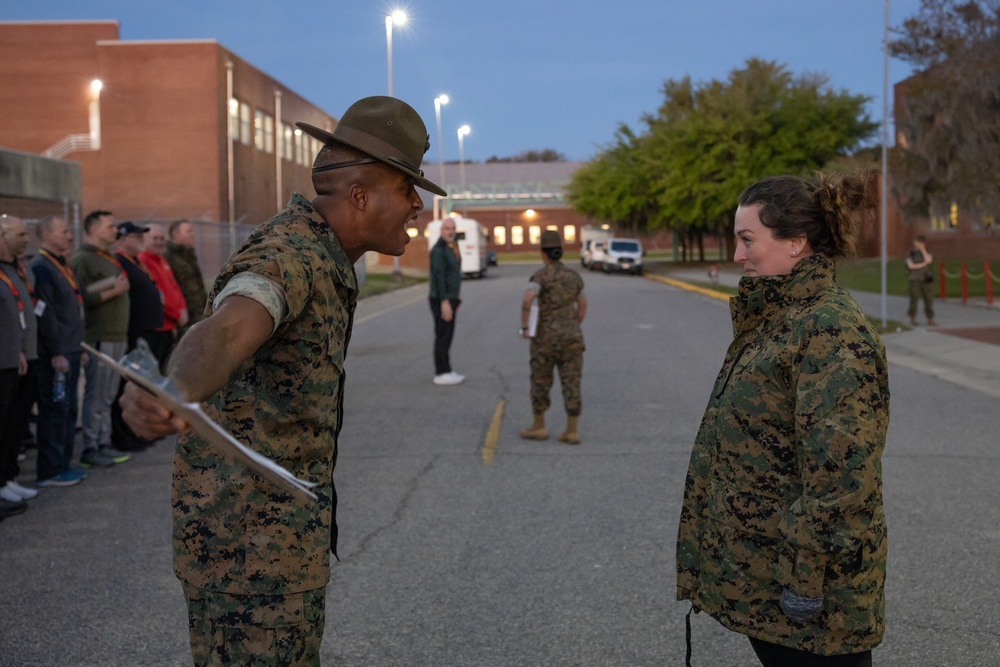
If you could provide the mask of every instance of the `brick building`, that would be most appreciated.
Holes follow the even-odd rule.
[[[111,209],[117,218],[163,222],[186,217],[201,222],[199,237],[205,272],[216,271],[234,239],[242,239],[249,229],[281,210],[293,190],[312,197],[311,164],[319,143],[293,128],[296,120],[332,130],[337,120],[212,40],[168,41],[120,41],[117,21],[0,23],[0,106],[3,110],[0,146],[18,151],[79,163],[81,179],[79,215],[98,208]],[[64,203],[6,196],[0,202],[6,212],[29,217],[65,211]]]

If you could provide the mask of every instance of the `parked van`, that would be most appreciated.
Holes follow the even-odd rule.
[[[487,249],[488,233],[485,227],[473,219],[452,214],[451,219],[455,221],[456,229],[455,241],[459,249],[461,258],[461,269],[463,276],[482,278],[486,273],[488,265]],[[429,249],[433,247],[440,237],[440,228],[443,220],[436,220],[427,224],[425,232]]]
[[[581,246],[580,251],[580,262],[583,267],[588,268],[591,266],[595,252],[601,251],[608,239],[612,238],[612,232],[608,229],[598,226],[588,225],[581,228],[580,237]]]
[[[608,239],[605,246],[595,251],[590,268],[602,270],[606,273],[615,272],[627,272],[636,275],[641,275],[643,271],[643,249],[641,243],[638,239],[624,238],[613,238]]]

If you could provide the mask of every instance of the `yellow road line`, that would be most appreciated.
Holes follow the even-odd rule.
[[[492,463],[500,431],[500,427],[503,411],[505,404],[505,399],[501,399],[494,412],[489,428],[487,432],[482,451],[483,462],[488,465]]]
[[[686,290],[694,292],[713,298],[728,302],[733,295],[691,284],[686,282],[658,275],[648,273],[644,273],[644,277]]]

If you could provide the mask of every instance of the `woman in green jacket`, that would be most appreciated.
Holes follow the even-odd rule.
[[[762,665],[871,666],[871,649],[879,644],[884,632],[884,589],[887,548],[885,519],[882,505],[881,462],[889,416],[889,388],[884,346],[852,297],[835,282],[834,258],[854,255],[857,237],[857,212],[866,205],[866,180],[855,177],[819,177],[815,185],[791,176],[767,178],[742,193],[735,217],[736,260],[745,266],[738,293],[730,302],[735,335],[714,386],[692,453],[686,483],[677,544],[678,599],[689,600],[731,630],[747,635]]]

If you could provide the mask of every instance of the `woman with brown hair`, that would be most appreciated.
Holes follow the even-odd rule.
[[[764,179],[743,191],[735,217],[736,260],[746,272],[731,306],[735,336],[716,381],[694,445],[687,477],[677,545],[678,599],[692,601],[694,611],[704,610],[730,630],[747,635],[762,665],[811,665],[855,667],[871,665],[871,649],[881,642],[884,631],[884,589],[887,548],[880,465],[890,410],[886,356],[880,338],[851,296],[835,280],[835,258],[854,255],[858,233],[856,213],[868,203],[866,178],[819,176],[815,184],[788,175]]]

